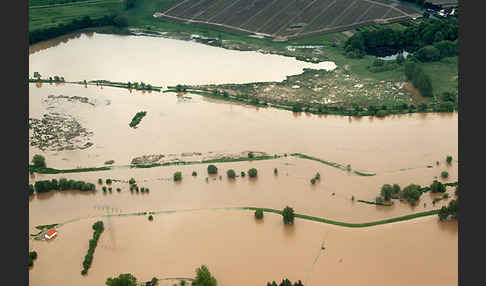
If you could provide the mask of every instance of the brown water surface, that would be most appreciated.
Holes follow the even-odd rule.
[[[265,285],[268,280],[301,279],[307,285],[457,285],[457,222],[439,223],[437,216],[362,229],[350,229],[301,220],[292,227],[284,227],[279,215],[265,214],[264,222],[255,222],[252,212],[239,210],[216,211],[209,208],[253,206],[280,209],[289,204],[299,213],[347,222],[367,222],[439,208],[450,200],[442,200],[434,206],[431,202],[438,195],[425,193],[416,207],[397,201],[391,208],[354,202],[350,198],[373,201],[384,183],[428,185],[446,169],[450,178],[441,181],[452,182],[458,179],[457,157],[458,147],[457,113],[395,115],[380,119],[371,117],[319,116],[267,108],[257,108],[191,95],[186,99],[171,93],[129,91],[117,88],[71,85],[29,84],[29,117],[39,119],[46,113],[70,114],[93,135],[88,139],[95,145],[83,150],[42,151],[34,147],[29,148],[30,159],[35,154],[45,155],[48,167],[59,168],[95,167],[115,159],[115,165],[127,165],[135,157],[152,154],[180,154],[184,152],[217,152],[238,153],[249,150],[278,154],[299,152],[377,175],[364,177],[313,161],[289,157],[274,160],[217,164],[222,179],[207,176],[207,165],[175,166],[144,169],[115,168],[109,171],[50,175],[35,174],[29,181],[64,177],[98,184],[96,193],[85,193],[77,191],[53,192],[29,197],[29,232],[34,234],[36,225],[59,223],[80,218],[59,228],[59,235],[50,242],[30,240],[29,248],[37,251],[39,256],[29,274],[30,285],[103,285],[106,278],[129,272],[145,282],[153,277],[193,277],[195,267],[206,263],[221,285]],[[46,76],[60,75],[69,80],[100,79],[149,82],[155,84],[244,82],[283,79],[286,75],[298,73],[310,64],[283,57],[223,50],[198,44],[158,38],[82,34],[32,46],[30,50],[30,73],[37,71]],[[95,252],[92,266],[87,277],[80,276],[81,264],[92,235],[91,225],[102,215],[149,211],[205,209],[204,210],[157,215],[152,223],[145,217],[127,217],[103,218],[106,228]],[[126,180],[135,177],[139,187],[150,187],[150,194],[131,193],[126,183],[112,183],[113,193],[103,193],[97,178]],[[240,178],[228,180],[225,175],[230,167],[239,173],[253,167],[258,169],[258,179]],[[90,104],[64,100],[48,100],[49,95],[87,97]],[[127,126],[135,113],[143,110],[148,112],[136,129]],[[175,184],[171,178],[175,171],[183,171],[183,181]],[[322,179],[312,186],[310,181],[317,171]],[[455,159],[449,166],[445,162],[447,154]],[[326,249],[318,256],[323,239]],[[192,171],[197,171],[198,177],[191,177]],[[447,191],[453,197],[453,187]]]
[[[300,114],[269,108],[258,108],[207,99],[198,95],[190,95],[193,99],[184,99],[169,93],[145,93],[115,88],[72,85],[67,84],[59,86],[44,84],[40,88],[30,83],[29,94],[30,98],[29,117],[39,118],[46,112],[68,113],[77,118],[83,126],[94,133],[92,140],[95,145],[85,150],[45,152],[49,166],[56,168],[67,168],[100,166],[107,160],[115,159],[115,164],[129,164],[134,157],[150,154],[164,154],[190,152],[239,152],[247,150],[263,151],[271,154],[299,152],[341,164],[350,164],[355,169],[380,173],[397,171],[407,168],[425,167],[439,161],[443,164],[446,156],[451,155],[457,160],[458,148],[457,113],[437,113],[396,115],[380,119],[371,117],[355,118],[340,116],[324,116]],[[58,95],[86,97],[96,105],[64,102],[50,106],[42,102],[49,95]],[[148,112],[135,130],[128,125],[136,112],[143,110]],[[31,149],[31,156],[39,150]]]
[[[157,86],[163,86],[180,84],[243,83],[262,81],[281,81],[287,76],[301,73],[304,68],[316,68],[335,69],[335,64],[331,62],[324,62],[317,64],[299,61],[294,58],[261,53],[253,51],[233,51],[192,42],[157,37],[112,35],[94,33],[68,36],[30,46],[29,73],[31,77],[36,71],[45,76],[62,76],[67,80],[73,81],[98,79],[127,82],[141,81]]]
[[[361,229],[349,229],[296,219],[295,226],[285,228],[279,215],[265,214],[263,223],[256,222],[251,212],[239,211],[199,211],[201,212],[156,215],[151,223],[146,217],[127,217],[104,220],[105,230],[101,235],[90,270],[86,277],[80,276],[81,264],[92,235],[91,226],[96,220],[89,220],[73,223],[60,228],[58,237],[48,242],[31,240],[29,247],[40,254],[29,274],[30,285],[60,285],[68,282],[70,286],[102,285],[107,278],[123,273],[132,273],[141,281],[147,281],[154,277],[194,277],[195,268],[205,263],[218,281],[218,285],[265,285],[268,280],[280,280],[284,277],[294,280],[300,279],[307,285],[397,285],[457,285],[457,223],[439,223],[437,217],[424,218],[414,221]],[[320,250],[323,244],[326,250]],[[412,272],[412,276],[403,273]]]

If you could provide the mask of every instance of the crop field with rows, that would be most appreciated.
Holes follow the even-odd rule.
[[[162,11],[155,11],[157,17],[170,21],[183,22],[220,27],[249,34],[257,34],[274,38],[295,38],[301,36],[334,31],[350,29],[359,26],[374,23],[385,23],[408,19],[421,16],[421,15],[409,8],[388,0],[276,0],[175,0],[171,6]]]

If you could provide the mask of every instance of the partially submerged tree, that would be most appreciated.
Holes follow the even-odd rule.
[[[208,169],[208,174],[217,174],[218,170],[216,166],[212,164],[208,166],[207,171]]]
[[[264,218],[263,217],[263,210],[261,209],[256,209],[254,214],[255,218],[260,219]]]
[[[391,199],[393,190],[392,186],[389,184],[384,184],[381,189],[381,196],[383,197],[385,201],[389,201]]]
[[[234,170],[233,169],[229,169],[227,172],[227,177],[230,179],[234,179],[236,176],[236,174]]]
[[[283,219],[284,224],[293,224],[294,222],[294,216],[295,216],[293,208],[287,206],[283,209],[282,213]]]
[[[128,274],[121,274],[117,277],[113,278],[108,278],[105,284],[105,285],[110,286],[136,286],[136,279],[132,274],[126,273]]]
[[[249,168],[248,174],[250,178],[253,178],[257,176],[257,169],[255,168],[251,168],[250,170]]]
[[[45,168],[46,166],[45,158],[41,155],[37,154],[35,155],[34,155],[32,159],[32,163],[34,167]]]
[[[446,161],[449,165],[452,161],[452,155],[451,157],[450,155],[446,157]]]
[[[194,281],[197,286],[217,286],[217,282],[216,280],[211,274],[207,267],[208,266],[203,265],[202,266],[196,269],[196,276]]]

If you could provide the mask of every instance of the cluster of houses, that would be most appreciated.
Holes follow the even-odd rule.
[[[437,12],[437,16],[438,15],[442,17],[452,16],[455,15],[456,11],[456,8],[444,8],[446,9],[442,9]]]
[[[445,7],[439,6],[433,5],[435,6],[428,7],[425,11],[431,15],[438,17],[444,17],[453,16],[457,15],[457,6],[453,6]]]

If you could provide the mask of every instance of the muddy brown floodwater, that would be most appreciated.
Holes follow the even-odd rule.
[[[250,162],[216,163],[222,178],[207,176],[207,164],[133,169],[120,167],[107,171],[49,175],[35,174],[30,181],[65,177],[95,183],[98,190],[93,193],[70,191],[34,195],[29,198],[29,233],[37,232],[34,226],[72,221],[60,227],[58,237],[50,241],[29,240],[29,248],[38,251],[38,257],[29,273],[30,285],[103,285],[106,278],[129,272],[144,282],[156,277],[194,277],[195,268],[205,263],[222,286],[265,285],[268,280],[301,280],[307,285],[457,285],[457,222],[439,222],[436,215],[408,221],[366,228],[346,228],[297,219],[294,227],[284,227],[280,215],[265,213],[264,222],[255,222],[252,211],[236,210],[210,210],[216,208],[252,206],[280,209],[289,204],[298,213],[346,222],[368,222],[440,208],[454,198],[454,187],[446,189],[451,198],[432,205],[432,201],[439,194],[424,193],[416,207],[397,201],[390,208],[354,202],[350,198],[373,201],[384,183],[429,185],[435,178],[443,182],[458,181],[458,113],[394,115],[383,118],[364,117],[322,116],[246,106],[189,94],[184,98],[171,93],[129,91],[124,89],[64,84],[29,84],[29,117],[34,119],[36,131],[29,132],[45,150],[30,145],[29,156],[40,154],[45,155],[48,167],[59,168],[98,167],[110,160],[117,166],[130,164],[133,158],[149,155],[207,152],[235,154],[247,151],[261,151],[271,155],[298,152],[376,175],[361,176],[309,160],[292,157]],[[194,43],[156,38],[82,34],[31,47],[30,72],[37,71],[46,76],[61,75],[68,80],[101,79],[127,81],[139,80],[156,84],[263,81],[280,79],[309,65],[288,58],[223,50]],[[87,276],[83,277],[80,272],[92,233],[91,224],[102,218],[106,228],[101,237]],[[103,193],[97,180],[110,178],[125,181],[134,177],[140,187],[149,187],[150,193],[131,193],[127,183],[113,182],[113,193]],[[150,223],[146,217],[99,217],[103,215],[163,210],[179,210],[171,214],[157,214]],[[240,178],[227,180],[226,171],[233,168],[237,174],[253,167],[258,169],[258,179]],[[62,124],[50,126],[47,118],[69,118],[71,123],[84,133],[66,129]],[[129,123],[137,111],[148,111],[136,129],[129,128]],[[183,181],[175,184],[171,178],[175,171],[182,171]],[[312,186],[309,179],[320,172],[321,180]],[[70,150],[58,147],[68,143],[81,148]],[[452,164],[445,164],[446,155],[454,156]],[[440,179],[441,171],[448,171],[449,179]],[[326,249],[319,253],[323,240]],[[69,135],[69,140],[58,139]]]
[[[162,86],[181,84],[199,84],[244,83],[260,81],[281,81],[287,76],[301,73],[304,68],[318,68],[333,69],[337,66],[332,62],[324,62],[316,64],[299,61],[294,58],[261,53],[253,51],[239,51],[227,50],[198,43],[157,37],[96,34],[82,34],[78,37],[63,37],[31,46],[29,61],[29,73],[32,77],[36,71],[45,76],[62,76],[67,80],[72,81],[102,79],[106,80],[128,82],[141,81],[157,86]]]
[[[301,279],[307,285],[443,285],[448,286],[457,285],[457,224],[439,223],[436,217],[422,218],[414,221],[380,226],[364,229],[348,229],[301,220],[296,220],[294,227],[285,227],[279,215],[265,214],[263,222],[256,222],[251,212],[215,211],[199,211],[201,212],[156,215],[151,223],[146,217],[126,217],[104,220],[105,227],[95,251],[92,265],[86,278],[80,275],[82,260],[86,253],[94,219],[69,224],[60,228],[58,236],[52,241],[31,241],[30,248],[38,252],[39,256],[30,272],[30,285],[60,285],[67,282],[72,286],[91,285],[102,285],[107,278],[123,273],[132,273],[141,281],[147,281],[154,277],[194,277],[194,269],[205,263],[218,281],[218,285],[265,285],[268,280],[281,280],[283,276],[293,280]],[[323,243],[326,250],[320,250]]]

